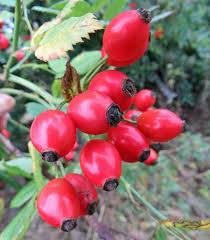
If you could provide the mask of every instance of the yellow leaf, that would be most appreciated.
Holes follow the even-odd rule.
[[[67,50],[73,50],[73,45],[79,42],[83,42],[82,38],[86,38],[89,39],[89,33],[92,33],[98,30],[103,28],[102,24],[97,21],[92,13],[89,13],[85,15],[80,17],[72,17],[55,26],[51,28],[47,31],[37,47],[35,51],[35,56],[40,59],[44,61],[48,61],[50,60],[59,58],[66,55]]]

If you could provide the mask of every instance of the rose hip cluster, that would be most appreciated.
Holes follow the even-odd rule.
[[[97,200],[97,193],[95,187],[101,188],[106,191],[112,191],[118,187],[122,169],[122,161],[132,163],[141,162],[147,165],[154,165],[157,161],[158,144],[173,139],[182,132],[183,122],[177,115],[167,109],[151,109],[155,102],[156,96],[152,91],[145,89],[137,93],[133,80],[117,70],[106,70],[97,74],[91,81],[87,91],[79,94],[70,101],[66,113],[59,110],[47,110],[39,115],[32,124],[30,132],[30,137],[33,144],[40,153],[44,161],[55,162],[61,158],[70,159],[77,146],[76,137],[76,128],[85,134],[97,135],[106,133],[106,140],[96,139],[87,142],[80,152],[80,166],[84,176],[78,174],[70,173],[63,178],[56,178],[45,185],[38,198],[37,205],[40,216],[49,224],[68,232],[76,226],[77,217],[89,214],[93,214],[96,208]],[[150,34],[149,29],[150,14],[144,9],[123,12],[113,19],[107,27],[104,34],[102,55],[108,54],[107,62],[114,66],[124,66],[133,63],[143,55],[147,48]],[[133,103],[136,109],[130,109]]]

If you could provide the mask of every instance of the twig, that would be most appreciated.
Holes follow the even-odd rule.
[[[23,6],[24,14],[24,18],[30,32],[31,38],[33,34],[33,30],[30,23],[29,18],[28,20],[27,7],[26,5],[23,0]]]
[[[24,155],[21,151],[12,144],[6,137],[1,134],[0,135],[0,140],[7,148],[10,152],[15,154],[15,155],[19,157],[23,157]]]
[[[130,239],[136,240],[140,240],[140,239],[133,235],[129,233],[119,230],[107,225],[99,223],[99,222],[95,216],[89,216],[87,217],[88,221],[93,228],[98,232],[99,237],[100,237],[105,240],[114,240],[115,238],[111,235],[110,235],[109,231],[117,233],[125,236],[129,238]]]

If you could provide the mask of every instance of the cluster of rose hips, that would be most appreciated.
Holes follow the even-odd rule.
[[[106,191],[112,191],[118,187],[122,169],[122,161],[133,163],[140,162],[151,165],[157,162],[157,152],[150,148],[150,144],[160,142],[169,141],[182,132],[183,122],[177,115],[167,109],[151,109],[157,99],[152,91],[144,89],[137,93],[133,81],[117,70],[106,70],[97,74],[91,81],[87,91],[79,94],[70,101],[66,113],[59,110],[48,110],[40,114],[33,122],[30,131],[30,138],[34,146],[40,153],[44,161],[55,162],[62,158],[66,158],[76,147],[76,128],[84,133],[94,135],[107,133],[107,140],[95,139],[87,142],[80,152],[80,165],[83,175],[70,173],[62,178],[56,178],[45,185],[37,200],[37,206],[40,216],[49,224],[68,232],[76,226],[77,217],[94,213],[97,201],[97,194],[95,186]],[[144,9],[123,12],[115,17],[106,28],[103,39],[103,55],[109,54],[107,61],[110,65],[123,66],[133,63],[143,55],[147,48],[150,34],[149,29],[150,14]],[[127,110],[134,104],[137,109]]]

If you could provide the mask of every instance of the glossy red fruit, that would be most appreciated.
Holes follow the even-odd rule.
[[[116,61],[122,62],[134,59],[139,52],[141,52],[144,47],[149,40],[150,36],[150,25],[149,23],[151,19],[150,13],[146,9],[141,8],[137,10],[132,10],[121,13],[118,15],[110,22],[105,30],[103,38],[103,44],[105,51],[110,58]]]
[[[7,129],[3,129],[2,132],[2,133],[6,138],[10,139],[11,136],[9,131]]]
[[[132,109],[130,110],[129,110],[125,113],[124,118],[128,120],[137,121],[137,120],[141,113],[142,112],[136,109]]]
[[[158,155],[155,150],[154,151],[151,147],[150,150],[150,155],[148,159],[143,162],[145,165],[155,165],[159,162],[157,161],[158,159]]]
[[[185,127],[185,121],[183,121],[174,113],[166,109],[153,109],[145,112],[140,115],[137,121],[137,125],[139,129],[144,135],[150,139],[155,142],[166,142],[174,138],[180,134],[183,130]]]
[[[119,180],[121,175],[122,168],[121,163],[121,158],[118,152],[115,147],[111,144],[103,140],[92,140],[87,143],[83,148],[80,154],[80,163],[81,169],[84,175],[88,178],[91,183],[100,188],[106,191],[110,191],[116,189],[119,184]]]
[[[82,132],[95,135],[104,133],[108,130],[109,126],[116,126],[120,122],[122,117],[122,113],[118,105],[114,104],[110,97],[96,91],[88,90],[80,94],[73,98],[70,103],[68,107],[67,111],[69,115],[74,122],[76,127]]]
[[[68,232],[75,228],[77,224],[76,222],[79,215],[79,211],[80,205],[78,196],[74,188],[66,179],[60,178],[56,178],[47,183],[41,191],[37,200],[37,207],[40,217],[49,224],[64,231]]]
[[[74,173],[70,173],[65,176],[65,179],[69,182],[70,182],[76,191],[78,195],[80,204],[80,211],[79,216],[92,215],[96,211],[97,203],[98,199],[97,192],[93,184],[89,182],[87,178],[79,174]]]
[[[129,60],[123,61],[118,60],[114,60],[109,57],[106,61],[109,65],[117,67],[122,67],[130,65],[137,61],[143,56],[146,51],[148,47],[148,43],[150,42],[146,42],[145,46],[143,47],[142,48],[136,55],[136,56]],[[101,51],[101,55],[103,59],[106,55],[107,57],[106,51],[105,53],[104,47],[102,47]]]
[[[136,94],[136,95],[134,99],[134,104],[136,107],[138,109],[143,112],[144,111],[148,110],[148,108],[152,107],[154,104],[156,100],[156,93],[151,91],[152,90],[144,89],[140,91]]]
[[[118,104],[122,112],[128,109],[131,105],[133,101],[133,96],[135,95],[136,91],[135,84],[133,80],[128,78],[127,76],[120,72],[116,70],[106,70],[99,73],[92,79],[88,88],[90,90],[94,90],[104,94],[108,96],[112,99],[114,103]]]
[[[64,157],[71,150],[75,143],[76,139],[76,129],[72,121],[69,116],[65,113],[61,111],[57,110],[48,110],[36,116],[38,117],[33,121],[30,131],[30,138],[32,142],[35,147],[41,154],[43,160],[51,162],[57,161],[59,157]]]
[[[3,49],[7,49],[8,48],[10,44],[9,41],[6,36],[2,33],[0,33],[0,50]]]
[[[146,160],[149,156],[150,153],[149,146],[148,142],[145,136],[134,126],[130,124],[123,122],[121,122],[118,126],[117,128],[110,127],[108,133],[108,141],[114,145],[119,152],[121,157],[123,161],[132,163],[133,162],[138,162],[138,161],[142,162]]]

